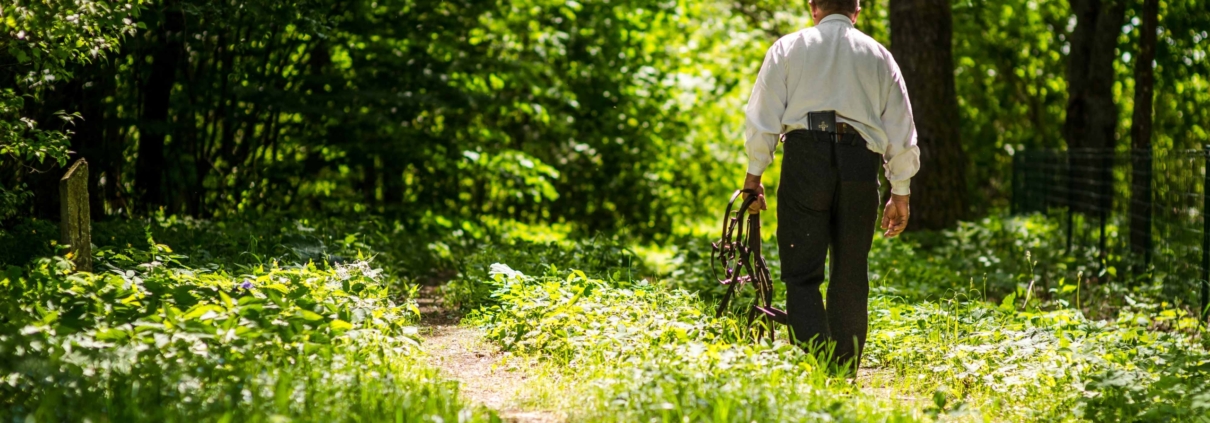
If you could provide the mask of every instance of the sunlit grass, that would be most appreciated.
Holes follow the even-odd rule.
[[[8,266],[0,280],[0,421],[273,421],[498,421],[492,412],[462,402],[456,383],[443,378],[420,359],[419,341],[413,328],[418,312],[405,284],[355,253],[343,263],[281,262],[277,259],[309,254],[309,247],[284,248],[284,241],[255,253],[247,244],[266,238],[290,241],[315,231],[300,223],[292,233],[253,232],[248,239],[238,238],[188,245],[195,254],[205,244],[218,255],[211,261],[183,256],[146,235],[149,247],[102,247],[96,253],[96,274],[73,271],[70,263],[59,257],[38,259],[24,267]],[[354,236],[341,237],[350,249],[367,248]],[[319,257],[337,257],[350,252],[319,250]],[[178,231],[185,224],[213,228],[209,223],[167,223]],[[240,257],[225,256],[225,251],[243,251]]]
[[[472,320],[488,330],[489,337],[520,356],[539,359],[543,364],[533,385],[539,402],[558,405],[571,415],[594,421],[776,421],[829,419],[859,421],[939,420],[948,421],[1192,421],[1210,414],[1210,387],[1203,382],[1210,372],[1205,329],[1188,309],[1157,299],[1154,291],[1092,286],[1084,279],[1040,281],[1068,268],[1038,262],[1034,254],[976,260],[973,266],[952,266],[963,258],[1046,248],[1055,225],[1026,219],[963,227],[932,242],[948,246],[924,251],[910,243],[876,242],[871,269],[885,269],[877,280],[870,306],[871,328],[864,370],[852,381],[828,376],[815,359],[782,341],[752,345],[733,317],[713,318],[711,301],[671,287],[713,282],[667,279],[658,284],[564,271],[522,276],[504,269],[479,282],[493,289],[492,303]],[[1087,318],[1085,309],[1118,302],[1112,318]],[[679,271],[678,278],[702,277],[701,270]],[[930,272],[948,272],[915,282],[907,279]],[[551,392],[576,391],[571,402]],[[700,269],[703,264],[689,261],[677,265]],[[989,277],[969,277],[972,268]],[[975,239],[987,244],[966,246]]]
[[[408,243],[398,226],[380,221],[211,222],[165,219],[157,229],[118,225],[97,232],[111,243],[97,248],[98,275],[71,272],[66,260],[51,258],[6,268],[0,283],[0,421],[32,416],[39,421],[284,421],[402,420],[489,421],[497,417],[460,399],[455,385],[424,363],[415,338],[414,279],[428,274],[400,266],[432,266],[453,279],[442,291],[473,313],[466,323],[484,328],[488,340],[505,350],[500,364],[527,377],[519,405],[581,421],[1193,421],[1210,414],[1210,359],[1206,330],[1185,301],[1167,299],[1159,283],[1119,284],[1085,276],[1091,269],[1081,258],[1055,253],[1057,225],[1037,217],[965,223],[954,231],[873,242],[871,328],[863,369],[855,380],[831,376],[818,359],[781,339],[755,344],[734,314],[714,317],[713,281],[705,264],[707,239],[687,239],[674,246],[627,247],[623,238],[602,236],[549,242],[474,237],[466,228],[435,229]],[[766,256],[776,265],[776,243],[767,242]],[[229,237],[206,236],[218,227]]]

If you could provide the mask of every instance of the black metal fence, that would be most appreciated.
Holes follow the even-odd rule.
[[[1018,151],[1013,158],[1013,213],[1039,212],[1060,218],[1065,231],[1067,252],[1095,250],[1103,267],[1107,262],[1127,263],[1138,273],[1161,278],[1166,290],[1189,304],[1198,304],[1205,318],[1210,299],[1210,197],[1204,194],[1210,185],[1210,145],[1203,150],[1157,151],[1145,150],[1118,152],[1108,150]]]

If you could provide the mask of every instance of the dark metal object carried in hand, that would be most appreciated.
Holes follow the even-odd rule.
[[[711,260],[711,269],[716,279],[728,288],[716,310],[716,316],[720,316],[727,310],[730,303],[737,295],[737,291],[745,284],[752,284],[757,291],[751,307],[748,311],[748,324],[751,328],[759,316],[765,323],[756,326],[756,340],[761,339],[767,327],[771,339],[775,337],[773,322],[786,324],[786,312],[772,307],[773,285],[769,270],[761,253],[760,226],[760,213],[748,213],[748,209],[759,197],[753,190],[739,190],[732,195],[725,212],[721,238],[713,244],[713,254]],[[744,193],[748,194],[738,208],[734,207],[737,199]]]

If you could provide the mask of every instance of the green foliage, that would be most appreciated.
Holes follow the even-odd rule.
[[[470,319],[486,329],[487,336],[518,355],[543,357],[564,380],[557,389],[569,389],[562,396],[576,399],[565,405],[574,418],[595,421],[796,421],[819,420],[866,421],[915,421],[905,409],[864,394],[855,385],[833,384],[814,357],[785,342],[748,346],[736,320],[729,316],[718,320],[695,295],[643,282],[593,280],[582,271],[552,272],[540,277],[529,276],[498,263],[491,278],[480,282],[493,285],[499,305],[484,308]]]
[[[975,165],[967,167],[972,171],[969,187],[981,210],[1006,204],[999,201],[1008,195],[1012,153],[1021,149],[1060,148],[1065,145],[1062,132],[1066,112],[1067,92],[1066,72],[1068,59],[1064,49],[1072,29],[1071,16],[1067,1],[1012,0],[1008,1],[971,0],[953,2],[955,82],[959,100],[961,133],[965,150]],[[1116,100],[1132,101],[1131,93],[1125,93]]]
[[[194,231],[207,231],[215,241],[197,246],[193,252],[214,251],[215,257],[183,256],[151,237],[151,227],[141,228],[142,242],[133,246],[102,243],[95,256],[96,274],[73,272],[71,263],[61,257],[39,258],[24,266],[7,266],[0,284],[0,413],[2,419],[160,421],[212,420],[237,421],[323,420],[490,421],[495,417],[459,402],[456,385],[439,379],[433,369],[419,362],[418,336],[413,326],[420,312],[402,282],[364,260],[372,251],[332,264],[283,256],[266,257],[262,263],[252,254],[229,257],[227,247],[238,244],[215,235],[214,228],[227,226],[222,222],[209,224],[165,218],[157,228],[187,241]],[[255,233],[252,237],[282,242],[276,251],[300,251],[287,247],[292,233]],[[135,238],[134,225],[115,225],[107,241]],[[275,225],[231,224],[250,233]],[[355,246],[355,234],[343,238]],[[300,222],[298,232],[308,232]]]
[[[989,219],[941,233],[917,234],[905,241],[876,240],[870,270],[876,277],[870,307],[871,327],[862,374],[854,382],[834,379],[810,356],[780,340],[751,345],[735,316],[713,317],[713,304],[674,286],[706,287],[713,283],[704,272],[705,259],[692,248],[682,251],[674,278],[655,283],[624,278],[594,278],[589,272],[548,270],[535,277],[498,263],[479,283],[491,289],[494,301],[471,316],[472,323],[483,327],[489,337],[514,354],[544,361],[549,390],[574,389],[576,402],[561,405],[574,415],[591,420],[693,420],[697,421],[804,420],[1087,421],[1189,421],[1210,414],[1204,379],[1210,360],[1204,328],[1189,308],[1157,300],[1159,290],[1090,285],[1089,279],[1062,280],[1048,289],[1038,280],[1082,268],[1094,255],[1062,263],[1047,263],[1057,232],[1054,222],[1036,216],[1020,219]]]
[[[24,186],[20,186],[13,189],[8,189],[0,186],[0,222],[5,222],[17,216],[21,211],[21,207],[28,199],[32,197],[32,193],[24,189]]]
[[[75,112],[56,109],[37,114],[32,112],[43,108],[41,104],[32,105],[25,102],[43,103],[47,93],[52,94],[56,85],[73,77],[72,67],[104,59],[105,54],[116,51],[123,38],[134,33],[139,26],[135,21],[144,7],[144,0],[118,1],[17,0],[0,5],[0,66],[0,81],[4,81],[4,88],[0,89],[0,176],[10,188],[22,186],[8,181],[21,181],[33,166],[42,165],[48,160],[62,167],[67,163],[72,132],[68,127],[82,116]],[[60,128],[46,128],[45,119],[64,124]],[[4,218],[4,209],[0,207],[0,221]],[[9,191],[20,193],[24,188]],[[50,166],[41,166],[43,171]]]
[[[376,216],[368,216],[359,220],[323,217],[297,219],[276,214],[235,217],[224,220],[201,220],[187,217],[158,215],[142,221],[121,220],[92,222],[92,238],[97,251],[123,251],[128,248],[151,249],[153,239],[175,248],[183,265],[193,268],[236,268],[283,263],[346,263],[365,257],[383,264],[388,275],[400,278],[405,284],[439,277],[457,269],[459,259],[494,237],[502,229],[465,223],[463,229],[450,231],[452,223],[444,219],[408,225]],[[0,263],[22,266],[35,258],[51,255],[59,235],[57,223],[38,219],[17,219],[0,234]]]
[[[508,262],[517,267],[517,271],[532,274],[542,274],[559,271],[559,266],[568,263],[576,263],[578,267],[594,274],[608,275],[614,280],[626,280],[632,277],[648,273],[641,260],[617,239],[598,237],[587,240],[539,242],[516,240],[483,243],[478,248],[459,258],[458,275],[441,289],[445,300],[450,305],[469,311],[483,305],[495,304],[499,299],[494,287],[481,283],[492,279],[498,263]]]
[[[65,165],[67,160],[70,131],[63,131],[39,129],[37,122],[25,117],[20,117],[23,99],[17,96],[12,89],[6,88],[0,91],[0,156],[7,156],[12,160],[42,165],[48,158],[60,166]],[[79,115],[69,115],[59,111],[56,116],[69,125]]]
[[[57,240],[59,235],[58,225],[49,221],[33,219],[29,220],[18,220],[11,225],[0,231],[0,266],[23,266],[36,258],[51,256],[56,252],[53,240]]]
[[[869,273],[873,292],[913,301],[934,300],[960,294],[996,302],[1010,295],[1019,298],[1031,296],[1044,299],[1047,307],[1062,308],[1077,306],[1085,315],[1096,319],[1112,317],[1129,304],[1128,296],[1152,302],[1169,301],[1173,307],[1193,312],[1199,304],[1196,295],[1197,283],[1188,280],[1186,276],[1164,272],[1154,268],[1137,275],[1129,269],[1144,266],[1133,257],[1112,254],[1103,261],[1095,247],[1066,248],[1065,227],[1059,220],[1036,214],[1025,216],[990,216],[975,222],[961,222],[952,230],[904,234],[893,241],[875,236],[870,254]],[[713,278],[708,261],[712,246],[709,238],[683,237],[671,247],[671,258],[654,266],[666,267],[662,276],[667,284],[699,293],[708,299],[717,299],[726,289]],[[1117,251],[1126,250],[1123,223],[1117,222],[1107,226],[1108,247]],[[763,254],[776,278],[780,260],[775,237],[763,242]]]
[[[378,211],[416,221],[433,214],[459,219],[500,218],[530,222],[561,222],[587,232],[622,229],[650,238],[695,232],[698,219],[716,209],[742,177],[742,107],[765,48],[778,37],[811,25],[805,4],[759,0],[690,2],[638,0],[605,2],[487,1],[426,2],[391,0],[369,3],[251,1],[233,5],[199,1],[170,2],[150,9],[142,3],[34,1],[5,6],[1,62],[14,64],[0,76],[21,83],[2,95],[0,146],[23,163],[48,159],[62,164],[71,149],[93,163],[92,189],[98,216],[164,209],[197,217],[224,217],[250,211],[308,210],[340,214]],[[954,3],[956,85],[961,104],[961,130],[975,173],[970,186],[980,212],[1006,204],[1012,152],[1023,149],[1062,148],[1061,125],[1065,117],[1067,40],[1072,18],[1065,2],[971,0]],[[1156,144],[1161,150],[1193,147],[1205,132],[1205,25],[1210,19],[1200,0],[1164,1],[1157,57]],[[1132,108],[1131,54],[1138,33],[1133,5],[1119,41],[1117,98],[1124,135]],[[889,44],[888,1],[866,1],[858,27]],[[0,164],[0,177],[10,186],[49,187],[15,160]],[[35,202],[41,216],[53,215],[53,199]],[[73,122],[58,128],[56,114]]]
[[[1096,421],[1146,420],[1144,410],[1158,420],[1181,420],[1209,412],[1205,405],[1183,395],[1204,392],[1204,387],[1189,384],[1209,361],[1204,344],[1188,334],[1149,331],[1152,319],[1128,312],[1115,321],[1090,321],[1073,309],[1040,311],[1037,304],[1009,295],[1001,306],[956,297],[945,301],[917,303],[889,297],[876,298],[871,305],[872,332],[868,342],[870,365],[912,382],[900,388],[923,394],[942,389],[971,408],[986,414],[1002,416],[1014,415],[1027,420],[1051,420],[1080,417]],[[1197,327],[1196,316],[1184,314],[1174,320],[1186,331]],[[1149,392],[1151,396],[1136,394],[1129,403],[1119,401],[1132,391]],[[1183,379],[1161,382],[1161,374],[1181,374]],[[1127,378],[1132,384],[1121,384]]]
[[[1210,373],[1210,363],[1184,355],[1174,354],[1159,357],[1167,366],[1147,371],[1109,370],[1094,375],[1088,386],[1101,394],[1083,400],[1087,411],[1085,415],[1089,420],[1109,422],[1120,421],[1205,421],[1210,413],[1210,391],[1205,382]]]
[[[1204,106],[1210,102],[1210,80],[1205,76],[1210,74],[1210,59],[1206,52],[1209,36],[1207,32],[1207,22],[1210,18],[1206,0],[1175,0],[1161,2],[1161,8],[1159,12],[1161,29],[1156,46],[1156,79],[1154,113],[1156,132],[1155,144],[1159,147],[1170,147],[1174,150],[1201,148],[1210,135],[1210,111]],[[1139,27],[1142,23],[1132,10],[1131,27]],[[1136,49],[1121,49],[1132,53]],[[1138,36],[1132,33],[1132,40]]]
[[[107,52],[116,50],[124,36],[133,34],[140,25],[135,22],[144,6],[144,0],[122,1],[94,1],[81,3],[62,0],[17,0],[0,7],[0,29],[6,36],[0,43],[0,50],[21,64],[31,64],[32,68],[27,80],[29,84],[44,84],[66,76],[67,65],[74,62],[85,63],[99,59]]]
[[[710,287],[700,241],[678,252],[671,276],[651,282],[640,278],[654,273],[619,238],[535,242],[517,238],[522,232],[538,238],[534,227],[475,226],[434,219],[431,228],[409,228],[372,217],[361,221],[268,218],[213,221],[161,216],[147,222],[106,222],[95,231],[97,274],[72,273],[70,261],[57,257],[11,262],[0,280],[0,416],[5,419],[162,421],[205,420],[436,420],[487,421],[495,417],[460,402],[455,387],[418,360],[413,280],[452,278],[446,299],[475,309],[468,320],[515,358],[538,362],[529,390],[576,419],[595,421],[689,420],[693,421],[812,420],[877,421],[1195,421],[1210,412],[1206,384],[1210,362],[1205,330],[1187,305],[1160,301],[1160,290],[1143,285],[1130,289],[1099,283],[1088,264],[1095,254],[1063,255],[1069,262],[1048,262],[1060,239],[1058,225],[1040,216],[962,223],[957,230],[875,241],[870,270],[875,275],[864,371],[852,381],[831,376],[818,359],[781,339],[754,344],[737,314],[715,318],[710,297],[675,287]],[[29,219],[0,235],[0,252],[37,244],[53,253],[54,225]]]
[[[703,196],[698,185],[713,166],[684,167],[681,159],[701,151],[681,144],[682,111],[693,104],[677,100],[675,68],[688,53],[667,47],[691,28],[678,4],[645,0],[602,2],[423,2],[392,0],[370,4],[314,2],[245,2],[234,6],[200,1],[171,2],[140,15],[142,29],[103,65],[79,67],[64,94],[47,102],[82,109],[89,131],[72,139],[98,175],[92,182],[105,214],[160,207],[200,217],[227,216],[238,211],[311,210],[334,213],[386,212],[417,220],[429,213],[458,218],[501,217],[524,221],[566,221],[588,231],[625,227],[645,236],[670,232],[674,219],[702,212],[700,205],[681,202],[685,195]],[[101,180],[134,182],[101,189]],[[162,100],[168,109],[146,106]],[[162,189],[147,180],[163,181]]]
[[[58,166],[74,155],[91,160],[95,215],[110,216],[166,211],[204,218],[237,216],[247,212],[296,211],[326,214],[385,213],[414,224],[436,214],[455,220],[500,219],[569,225],[581,233],[622,230],[651,239],[697,232],[700,219],[716,210],[742,177],[742,108],[765,49],[778,37],[811,25],[804,3],[760,0],[690,2],[645,0],[566,2],[534,0],[482,1],[277,2],[260,0],[230,4],[190,0],[158,3],[20,1],[1,9],[0,78],[17,83],[0,93],[0,157],[0,177],[6,186],[49,191]],[[955,76],[961,111],[959,123],[974,174],[969,184],[979,213],[1006,205],[1012,153],[1023,149],[1062,148],[1061,126],[1065,118],[1067,46],[1073,18],[1066,3],[1031,0],[966,0],[953,3]],[[1162,151],[1189,149],[1205,138],[1207,90],[1206,13],[1204,0],[1162,1],[1157,63],[1155,145]],[[1137,6],[1132,3],[1118,43],[1114,96],[1120,106],[1119,139],[1125,139],[1133,106],[1132,56],[1138,35]],[[889,44],[888,0],[865,1],[858,28]],[[20,208],[49,218],[56,212],[52,195]]]

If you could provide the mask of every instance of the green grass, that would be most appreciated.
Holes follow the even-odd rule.
[[[235,219],[213,222],[162,217],[146,222],[105,222],[94,227],[96,273],[79,273],[55,253],[53,224],[26,220],[0,235],[0,372],[0,421],[497,421],[496,414],[461,400],[456,385],[424,362],[414,298],[418,281],[451,280],[441,289],[449,301],[472,311],[467,323],[479,326],[530,374],[528,406],[565,412],[573,421],[1181,421],[1210,422],[1210,341],[1189,300],[1173,294],[1170,274],[1138,279],[1091,262],[1088,253],[1058,251],[1062,235],[1053,221],[1035,217],[991,218],[947,232],[912,234],[895,241],[876,239],[871,254],[871,331],[862,375],[854,380],[829,376],[820,359],[784,341],[754,343],[735,315],[713,316],[717,290],[707,268],[708,239],[688,237],[669,246],[628,247],[621,237],[569,239],[543,232],[534,241],[505,229],[440,224],[410,228],[378,219]],[[773,240],[765,251],[776,273],[778,256]]]
[[[1129,287],[1060,276],[1079,264],[1040,264],[1033,254],[998,256],[1048,246],[1044,241],[1053,235],[1039,218],[994,220],[931,236],[933,246],[877,240],[870,270],[878,275],[871,304],[871,328],[864,375],[855,381],[828,377],[817,359],[781,341],[753,345],[732,315],[713,319],[711,290],[703,296],[678,289],[711,283],[694,260],[685,260],[673,278],[656,283],[552,269],[540,275],[524,275],[502,266],[481,284],[493,290],[492,299],[471,321],[485,328],[490,338],[516,354],[546,363],[535,391],[573,390],[563,405],[572,416],[593,421],[780,421],[803,420],[878,421],[1210,421],[1210,361],[1204,329],[1188,308],[1164,301],[1152,286]],[[1048,288],[1037,282],[1042,277],[1055,278]],[[681,251],[681,258],[703,254]],[[971,238],[986,237],[971,247]]]
[[[195,255],[189,258],[156,241],[144,230],[144,247],[103,245],[96,254],[97,273],[74,272],[70,263],[58,257],[36,259],[23,266],[7,266],[0,288],[0,421],[407,421],[498,421],[492,412],[468,405],[459,398],[456,383],[441,378],[424,361],[414,327],[419,315],[406,284],[366,259],[372,252],[335,251],[349,255],[336,265],[323,261],[287,261],[289,248],[271,247],[283,254],[266,259],[248,251],[243,239],[215,237],[227,224],[163,222],[159,230],[179,236],[212,231],[208,243],[186,244]],[[250,238],[317,240],[300,222],[302,230],[260,233]],[[232,223],[239,228],[256,228],[255,223]],[[209,260],[197,253],[209,247]]]
[[[542,356],[556,376],[558,387],[537,389],[564,390],[566,411],[576,420],[607,421],[796,421],[841,418],[856,421],[913,421],[910,411],[860,391],[857,386],[827,378],[815,358],[784,342],[753,346],[741,340],[743,333],[732,317],[715,319],[697,295],[641,282],[607,281],[589,278],[582,272],[532,278],[499,266],[490,283],[496,286],[495,297],[500,303],[471,316],[472,323],[485,327],[489,338],[498,341],[507,350],[524,357]]]

